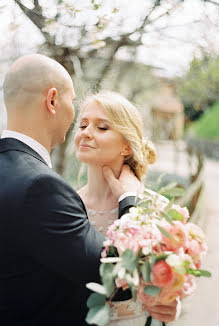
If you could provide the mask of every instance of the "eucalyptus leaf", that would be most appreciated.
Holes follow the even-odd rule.
[[[103,305],[99,305],[91,308],[88,312],[87,316],[86,317],[86,321],[87,323],[92,325],[94,324],[100,326],[104,326],[108,324],[110,319],[110,308],[108,304]]]
[[[106,295],[108,297],[110,297],[113,292],[115,287],[114,280],[115,278],[113,272],[114,266],[115,265],[110,263],[104,264],[103,262],[100,267],[100,273],[102,280],[103,285],[105,289]]]
[[[92,293],[89,297],[87,301],[87,304],[88,308],[91,308],[96,306],[105,305],[106,298],[107,297],[98,293]]]
[[[103,285],[97,284],[99,283],[89,282],[91,283],[87,283],[86,286],[88,289],[93,291],[94,292],[104,295],[106,295],[106,291]]]
[[[134,286],[130,286],[132,297],[135,302],[137,298],[137,288]]]
[[[150,282],[150,277],[151,269],[150,264],[148,260],[146,260],[145,262],[144,260],[144,264],[143,264],[140,269],[142,274],[143,280],[146,282]]]
[[[159,294],[160,290],[160,288],[156,286],[149,285],[145,287],[144,290],[145,294],[152,296],[155,296]]]
[[[163,228],[160,226],[156,224],[157,227],[163,235],[170,239],[171,239],[171,235]]]
[[[122,264],[125,269],[129,272],[133,272],[134,270],[137,266],[137,258],[135,254],[132,250],[128,249],[124,251],[122,255]]]

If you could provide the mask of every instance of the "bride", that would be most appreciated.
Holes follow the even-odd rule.
[[[88,168],[88,183],[78,191],[86,207],[89,219],[96,229],[105,235],[108,227],[118,217],[118,203],[109,186],[103,173],[103,166],[109,166],[117,179],[124,163],[128,165],[141,181],[146,172],[148,164],[152,164],[156,159],[156,154],[153,145],[143,137],[143,125],[141,117],[135,106],[118,93],[103,91],[85,99],[80,112],[78,129],[75,136],[75,147],[77,159],[82,162],[87,164]],[[146,321],[145,308],[143,308],[140,302],[135,302],[131,299],[123,301],[116,301],[112,302],[111,309],[110,326],[144,326]],[[176,309],[176,301],[167,306],[159,305],[147,307],[148,312],[158,323],[155,325],[163,325],[158,320],[169,322],[174,320]]]

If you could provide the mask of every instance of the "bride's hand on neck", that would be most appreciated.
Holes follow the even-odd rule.
[[[117,179],[113,172],[109,167],[105,166],[103,168],[104,177],[105,177],[107,181],[112,192],[117,199],[122,195],[127,192],[133,192],[137,194],[141,194],[144,190],[144,186],[134,174],[131,170],[129,166],[126,164],[124,164],[121,171],[120,175]]]

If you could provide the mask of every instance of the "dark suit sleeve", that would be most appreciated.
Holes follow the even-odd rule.
[[[101,249],[104,238],[100,233],[95,230],[93,226],[89,223],[83,203],[77,193],[60,178],[46,175],[37,177],[28,188],[25,198],[22,211],[20,227],[23,236],[22,240],[23,246],[23,250],[35,260],[46,268],[71,280],[76,283],[92,281],[98,280]]]
[[[124,214],[128,213],[129,212],[129,208],[134,207],[132,206],[137,206],[138,202],[139,204],[140,198],[133,196],[128,196],[123,199],[123,200],[119,202],[119,218]]]

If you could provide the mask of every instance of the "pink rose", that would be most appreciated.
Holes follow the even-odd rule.
[[[171,267],[163,260],[160,260],[153,265],[152,272],[153,278],[153,282],[156,286],[161,287],[168,286],[173,280],[173,271]]]

